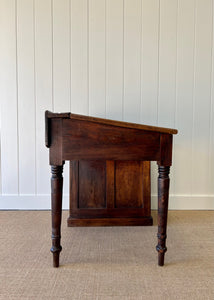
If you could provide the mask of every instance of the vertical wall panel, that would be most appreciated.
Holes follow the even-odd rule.
[[[52,10],[53,18],[53,29],[52,27],[53,33],[53,101],[54,111],[58,112],[69,111],[70,109],[70,9],[69,0],[53,0],[53,12]]]
[[[51,23],[52,25],[51,16],[51,0],[46,1],[40,0],[36,0],[35,3],[35,88],[36,110],[36,163],[37,171],[36,169],[37,194],[48,194],[50,191],[50,177],[51,175],[49,163],[48,150],[45,146],[44,137],[45,129],[44,118],[44,114],[45,110],[52,110],[52,32]]]
[[[193,162],[192,157],[192,124],[193,120],[192,111],[193,104],[194,72],[194,54],[195,32],[195,0],[190,1],[180,0],[178,8],[178,24],[177,47],[177,103],[175,121],[175,127],[179,129],[179,134],[174,138],[175,159],[174,163],[175,175],[174,179],[175,181],[175,194],[192,194],[192,188],[190,182]],[[183,172],[183,176],[181,176],[183,168],[185,164],[185,172]]]
[[[196,3],[196,21],[195,66],[195,85],[194,94],[195,100],[193,110],[193,144],[192,142],[193,150],[193,162],[194,160],[192,177],[194,188],[194,194],[206,194],[209,188],[208,179],[209,162],[210,120],[211,78],[211,70],[212,62],[211,64],[212,30],[212,0],[198,0]]]
[[[157,121],[158,93],[158,59],[159,25],[159,1],[153,0],[143,0],[142,3],[142,56],[141,61],[142,71],[141,82],[141,99],[142,103],[141,108],[141,122],[144,124],[155,125]]]
[[[141,27],[141,0],[124,0],[124,120],[136,122],[140,122],[140,114],[141,92]]]
[[[117,0],[119,1],[111,0],[106,1],[106,117],[111,119],[122,120],[123,94],[123,0]]]
[[[89,114],[94,116],[105,117],[106,113],[106,53],[105,49],[106,43],[106,21],[105,8],[106,0],[89,0]]]
[[[21,194],[34,194],[36,190],[35,184],[36,170],[35,163],[36,165],[35,156],[35,100],[34,79],[35,81],[34,72],[34,6],[33,0],[17,0],[17,56],[18,78],[18,125],[19,131],[18,135],[19,145],[19,188]]]
[[[212,63],[211,82],[211,99],[210,118],[210,134],[209,161],[209,170],[208,175],[209,185],[209,189],[208,193],[212,195],[214,195],[214,186],[213,182],[214,174],[214,131],[214,1],[212,4],[212,22],[213,26],[212,37]]]
[[[88,114],[88,0],[71,0],[71,63],[71,110],[73,113]]]
[[[70,83],[71,79],[70,74],[70,14],[70,0],[53,0],[53,29],[52,27],[53,33],[53,106],[55,112],[63,112],[70,111]],[[68,162],[65,163],[64,170],[64,183],[63,190],[64,194],[68,194],[69,188],[69,173]]]
[[[178,0],[170,1],[172,0],[164,0],[160,2],[160,29],[159,44],[159,86],[158,109],[158,125],[164,127],[170,127],[174,128],[175,124],[176,97],[176,68],[177,48],[176,50],[177,42],[177,8]],[[172,195],[174,192],[174,182],[173,177],[174,168],[171,169],[171,186],[170,191]],[[173,160],[174,162],[174,155]]]
[[[159,37],[159,1],[153,0],[142,0],[142,46],[141,69],[141,123],[151,125],[156,125],[157,121],[158,97],[158,71]],[[153,162],[151,165],[151,194],[157,194],[157,164]]]
[[[11,0],[1,0],[0,3],[0,109],[0,124],[1,122],[0,130],[1,160],[0,164],[1,168],[1,186],[2,194],[18,194],[18,164],[17,121],[17,98],[16,55],[16,10],[15,1]]]
[[[174,127],[175,96],[176,86],[175,87],[176,79],[176,49],[177,27],[177,0],[172,1],[170,0],[164,0],[160,2],[160,30],[159,53],[159,90],[158,113],[158,122],[159,126],[168,127]]]

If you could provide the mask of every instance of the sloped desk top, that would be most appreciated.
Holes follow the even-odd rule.
[[[165,244],[166,238],[167,221],[169,186],[169,173],[172,162],[172,138],[173,134],[177,134],[177,130],[117,121],[110,120],[68,113],[53,113],[46,110],[45,115],[46,133],[45,140],[46,146],[50,149],[49,154],[52,173],[51,187],[52,193],[52,243],[53,263],[54,267],[59,267],[59,256],[61,249],[60,240],[60,236],[62,201],[62,190],[63,178],[62,180],[63,165],[65,160],[108,160],[112,161],[117,160],[124,161],[133,160],[142,161],[157,161],[159,174],[158,179],[158,244],[156,248],[158,252],[158,265],[164,266],[164,255],[167,249]]]

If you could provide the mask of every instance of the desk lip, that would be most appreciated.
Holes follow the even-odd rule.
[[[71,119],[75,120],[86,121],[101,124],[114,126],[132,129],[136,129],[150,131],[162,133],[171,134],[177,134],[178,130],[176,129],[161,127],[154,126],[141,124],[130,122],[120,121],[109,119],[100,118],[96,117],[83,115],[79,114],[75,114],[70,112],[62,113],[54,113],[47,110],[45,112],[45,118],[54,118]]]

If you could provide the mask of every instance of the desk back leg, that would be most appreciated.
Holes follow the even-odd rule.
[[[58,268],[59,264],[59,256],[62,249],[61,244],[60,246],[61,230],[61,226],[62,204],[62,195],[63,179],[62,175],[63,169],[63,165],[61,166],[53,166],[52,164],[51,169],[52,174],[51,183],[51,199],[52,221],[52,246],[51,251],[53,254],[53,266]]]
[[[158,235],[157,233],[158,241],[158,246],[157,244],[156,249],[158,252],[158,265],[163,267],[164,263],[164,257],[165,253],[167,250],[166,244],[166,240],[167,224],[168,206],[169,188],[169,184],[170,180],[169,177],[170,167],[168,166],[158,166],[159,177],[158,178]]]

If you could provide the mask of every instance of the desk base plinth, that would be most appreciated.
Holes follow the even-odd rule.
[[[152,226],[153,224],[153,218],[151,217],[131,218],[75,218],[69,217],[67,221],[68,227],[89,226]]]

